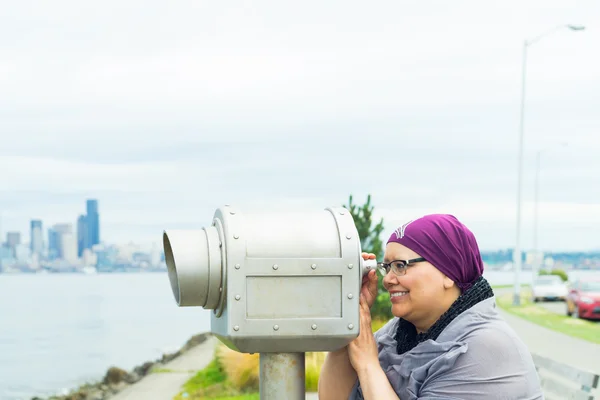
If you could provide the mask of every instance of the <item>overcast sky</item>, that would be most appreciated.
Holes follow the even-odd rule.
[[[159,243],[163,228],[199,228],[210,223],[215,209],[227,203],[246,209],[320,209],[345,203],[351,192],[362,203],[371,192],[377,215],[384,218],[387,237],[402,222],[434,211],[456,215],[474,231],[483,250],[515,246],[518,138],[523,41],[562,24],[585,24],[583,33],[560,29],[530,47],[528,56],[522,236],[524,248],[532,247],[535,153],[541,149],[539,245],[546,250],[584,250],[600,248],[600,8],[598,0],[564,1],[328,1],[279,2],[275,1],[92,1],[5,1],[0,12],[0,229],[27,232],[30,218],[42,218],[45,228],[57,222],[75,222],[88,197],[98,198],[103,242]]]

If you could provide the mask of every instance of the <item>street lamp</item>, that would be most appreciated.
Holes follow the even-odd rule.
[[[517,208],[516,222],[516,241],[515,250],[513,256],[514,266],[515,264],[513,305],[520,305],[520,276],[522,260],[520,240],[521,216],[521,198],[522,186],[523,164],[523,148],[524,126],[526,75],[526,71],[527,53],[528,47],[545,37],[561,29],[566,28],[572,31],[582,31],[586,27],[579,25],[566,25],[557,26],[529,40],[526,39],[523,44],[522,71],[521,109],[520,116],[519,141],[518,166]]]
[[[532,283],[536,279],[539,268],[538,235],[538,217],[539,195],[539,177],[540,171],[541,155],[547,150],[538,150],[536,157],[536,168],[535,172],[534,193],[534,224],[533,239],[533,246],[534,260],[532,266]],[[565,141],[559,144],[561,147],[565,147],[568,145]]]

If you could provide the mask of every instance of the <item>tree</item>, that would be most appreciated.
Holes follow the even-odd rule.
[[[562,279],[563,283],[568,281],[568,275],[564,270],[560,269],[553,269],[549,272],[543,269],[539,271],[539,275],[554,275],[558,276]]]
[[[374,206],[371,205],[371,196],[369,193],[366,203],[361,206],[354,204],[352,195],[349,196],[348,205],[343,206],[350,212],[354,220],[360,239],[362,251],[375,254],[378,260],[382,260],[384,254],[383,243],[380,237],[384,229],[383,218],[374,226],[373,215]],[[378,283],[378,295],[371,309],[372,318],[375,320],[388,320],[392,318],[391,305],[389,294],[383,286],[383,280],[379,276]]]

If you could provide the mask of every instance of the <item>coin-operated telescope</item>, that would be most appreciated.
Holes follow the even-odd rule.
[[[260,383],[261,399],[304,399],[304,352],[337,350],[352,341],[359,334],[359,301],[362,276],[377,265],[373,262],[364,262],[361,256],[360,239],[351,214],[344,208],[329,208],[314,212],[289,212],[245,214],[233,207],[225,206],[216,210],[211,226],[196,230],[166,230],[163,235],[163,243],[170,284],[178,306],[197,306],[211,310],[211,332],[231,349],[246,353],[260,353]]]

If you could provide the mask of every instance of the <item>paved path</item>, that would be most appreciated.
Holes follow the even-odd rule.
[[[528,347],[530,352],[538,354],[572,366],[581,369],[587,370],[600,375],[600,345],[566,335],[532,323],[521,318],[500,310],[502,315],[525,343]]]
[[[138,382],[126,388],[110,399],[117,400],[170,400],[181,391],[182,385],[199,370],[205,368],[213,358],[217,339],[210,336],[206,341],[166,364],[162,368],[171,370],[173,372],[156,373],[152,373],[146,376]]]

